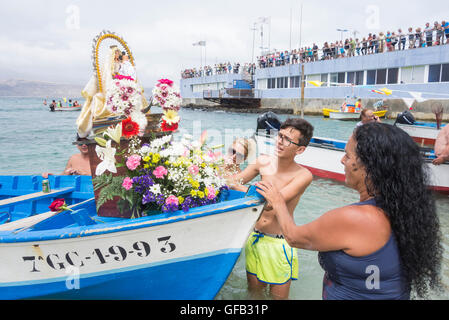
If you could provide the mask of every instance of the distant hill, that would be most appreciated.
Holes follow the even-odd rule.
[[[62,84],[56,83],[34,81],[22,80],[0,80],[0,96],[13,96],[36,97],[80,97],[83,86],[79,85]]]
[[[9,96],[34,97],[71,97],[76,98],[81,97],[81,92],[85,85],[75,85],[55,83],[23,80],[0,80],[0,97]],[[145,96],[151,96],[152,88],[144,88],[145,92]]]

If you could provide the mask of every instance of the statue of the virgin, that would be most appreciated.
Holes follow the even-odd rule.
[[[121,52],[117,46],[113,45],[110,49],[109,53],[100,69],[101,82],[102,82],[101,90],[99,90],[98,79],[96,74],[94,74],[84,88],[81,93],[85,100],[82,110],[76,122],[79,137],[87,137],[91,132],[94,120],[117,116],[107,109],[107,106],[105,102],[108,89],[113,85],[113,77],[118,74],[120,67],[120,58]],[[143,95],[142,96],[142,108],[145,108],[148,104]]]

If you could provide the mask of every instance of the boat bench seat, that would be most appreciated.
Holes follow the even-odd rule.
[[[48,198],[55,198],[75,191],[75,187],[61,188],[63,189],[53,190],[49,193],[37,192],[33,193],[14,197],[6,199],[0,200],[0,209],[31,201],[35,201]]]

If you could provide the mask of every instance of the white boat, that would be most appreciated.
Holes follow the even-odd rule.
[[[346,145],[346,141],[338,140],[327,138],[313,137],[309,145],[301,155],[296,156],[295,161],[310,170],[315,177],[331,179],[343,182],[345,181],[344,165],[340,162],[344,155],[344,149]],[[430,188],[435,191],[449,195],[449,161],[437,166],[433,165],[432,160],[436,156],[432,153],[427,153],[425,161],[430,173]],[[267,137],[259,136],[256,140],[258,144],[258,148],[264,148],[266,153],[273,154],[274,150],[275,142],[272,137]],[[266,147],[270,145],[272,147]]]
[[[96,213],[95,200],[92,193],[90,199],[71,205],[73,212],[66,211],[50,216],[43,212],[44,218],[39,220],[39,214],[35,216],[32,224],[27,227],[14,225],[11,229],[6,222],[0,236],[0,299],[158,299],[213,299],[227,279],[234,266],[249,235],[263,208],[264,200],[252,187],[247,194],[230,190],[222,202],[192,209],[187,212],[180,211],[134,219],[99,217]],[[51,194],[45,198],[40,194],[38,199],[32,199],[30,203],[21,198],[18,203],[16,197],[3,199],[3,205],[8,207],[15,224],[21,223],[13,216],[38,205],[43,207],[54,198]],[[65,190],[66,199],[71,203],[70,190]]]
[[[80,111],[82,108],[82,106],[78,106],[74,107],[58,107],[54,108],[53,112],[54,111]]]
[[[415,123],[411,125],[407,124],[402,124],[396,123],[395,125],[400,128],[406,132],[411,136],[413,140],[421,145],[434,146],[437,137],[441,129],[446,125],[442,124],[439,130],[435,123],[415,122]]]
[[[330,119],[348,121],[355,121],[360,119],[360,112],[329,112],[329,117]]]

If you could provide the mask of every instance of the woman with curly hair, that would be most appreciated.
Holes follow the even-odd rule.
[[[441,236],[436,208],[432,194],[427,185],[428,180],[426,169],[418,147],[404,131],[392,125],[380,123],[368,123],[355,129],[346,146],[344,156],[341,161],[344,166],[346,184],[360,194],[360,202],[330,211],[308,224],[297,226],[288,211],[284,200],[276,188],[268,182],[262,181],[257,183],[260,192],[273,207],[285,238],[290,246],[300,248],[319,251],[319,261],[325,272],[323,283],[323,299],[410,299],[411,295],[423,298],[432,290],[441,289],[440,274],[442,255]]]

